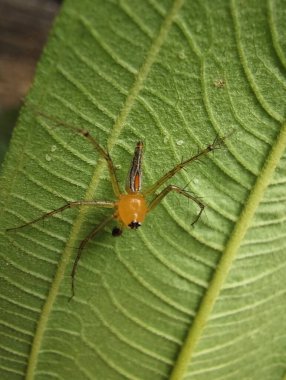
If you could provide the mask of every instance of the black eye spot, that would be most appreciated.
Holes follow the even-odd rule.
[[[116,237],[121,236],[123,231],[118,227],[114,227],[112,231],[112,236]]]
[[[141,223],[140,222],[132,221],[128,226],[132,229],[138,229],[141,225]]]

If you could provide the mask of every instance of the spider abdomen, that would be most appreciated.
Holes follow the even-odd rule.
[[[145,218],[146,214],[148,210],[147,204],[143,195],[139,193],[130,193],[128,194],[121,194],[119,199],[117,203],[117,217],[126,227],[135,228],[135,229],[139,227]]]

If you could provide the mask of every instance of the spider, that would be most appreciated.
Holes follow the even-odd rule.
[[[61,212],[67,209],[80,206],[87,206],[114,209],[114,212],[108,216],[87,235],[80,243],[73,265],[71,273],[71,291],[72,295],[70,299],[74,298],[75,292],[75,277],[78,263],[81,257],[83,250],[87,243],[97,235],[111,220],[116,220],[119,226],[112,228],[112,235],[116,237],[121,235],[125,227],[136,231],[139,228],[147,215],[171,192],[176,192],[195,202],[199,208],[199,212],[191,224],[194,225],[200,217],[205,207],[203,203],[197,198],[184,189],[174,185],[168,185],[157,194],[157,190],[163,186],[166,182],[187,165],[199,159],[210,152],[220,147],[224,142],[225,137],[220,138],[218,137],[210,144],[187,160],[183,160],[166,173],[151,186],[144,190],[141,190],[142,180],[142,169],[143,151],[144,143],[140,140],[136,145],[130,169],[126,181],[125,192],[122,192],[116,176],[115,166],[109,154],[87,130],[71,127],[78,133],[90,142],[102,158],[106,161],[114,194],[116,199],[115,201],[105,200],[79,200],[69,202],[58,208],[46,213],[35,219],[19,226],[7,229],[6,231],[18,230]],[[147,201],[148,197],[152,197],[151,201]]]

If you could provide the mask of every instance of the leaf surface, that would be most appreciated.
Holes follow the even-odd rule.
[[[1,254],[1,379],[173,379],[266,379],[277,380],[285,377],[285,291],[285,230],[286,192],[285,147],[286,143],[285,106],[285,21],[286,9],[284,1],[133,1],[67,0],[56,22],[27,101],[34,105],[23,110],[1,176],[0,250]],[[144,160],[144,186],[150,185],[174,165],[209,145],[217,137],[236,131],[226,139],[226,149],[218,150],[192,165],[169,182],[184,187],[201,198],[208,208],[193,229],[190,224],[198,211],[196,205],[172,193],[151,213],[139,231],[125,231],[122,237],[115,239],[110,234],[115,222],[104,229],[85,249],[76,274],[76,294],[70,303],[70,273],[79,242],[112,211],[85,207],[70,210],[13,233],[6,233],[4,229],[27,222],[72,200],[115,200],[106,165],[86,139],[58,123],[55,119],[89,131],[110,153],[117,168],[118,179],[123,188],[136,141],[143,140],[146,145]]]

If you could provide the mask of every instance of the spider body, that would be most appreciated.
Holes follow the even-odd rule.
[[[117,210],[115,216],[119,223],[125,227],[128,227],[132,229],[136,229],[141,226],[142,222],[143,222],[148,211],[148,206],[145,197],[140,193],[129,193],[127,194],[122,194],[116,204]]]
[[[174,185],[169,185],[164,188],[157,194],[157,190],[168,180],[190,163],[199,159],[205,155],[221,146],[225,138],[216,138],[214,142],[190,158],[179,163],[166,173],[150,187],[145,190],[141,191],[143,150],[144,145],[141,140],[137,143],[125,187],[126,193],[122,192],[116,177],[115,167],[111,158],[107,151],[92,137],[88,131],[67,125],[65,123],[57,121],[57,124],[73,130],[81,135],[91,143],[95,149],[105,160],[107,164],[116,201],[102,200],[84,200],[72,201],[33,220],[25,223],[17,227],[7,229],[7,231],[16,230],[27,226],[70,208],[82,206],[109,208],[114,209],[114,213],[110,215],[92,230],[81,242],[73,265],[71,275],[72,299],[75,293],[74,281],[78,263],[84,248],[87,243],[112,220],[116,220],[120,224],[112,229],[112,236],[120,236],[125,228],[133,229],[137,230],[141,225],[147,214],[153,210],[162,200],[163,198],[171,192],[175,192],[184,196],[193,201],[199,206],[200,210],[194,221],[190,225],[194,225],[199,218],[204,208],[204,204],[197,198],[186,190]],[[55,121],[56,120],[42,113],[39,114],[49,119]],[[149,202],[147,199],[153,196]]]
[[[129,172],[126,182],[126,189],[127,194],[120,194],[118,201],[116,202],[116,206],[117,210],[115,214],[115,217],[119,222],[122,227],[128,227],[132,229],[136,229],[140,227],[145,218],[148,211],[148,205],[146,201],[145,196],[141,193],[142,173],[142,169],[143,151],[144,143],[141,141],[139,141],[136,146],[133,158]],[[118,236],[117,234],[113,234],[113,236]],[[118,227],[116,227],[116,231],[118,231]]]

